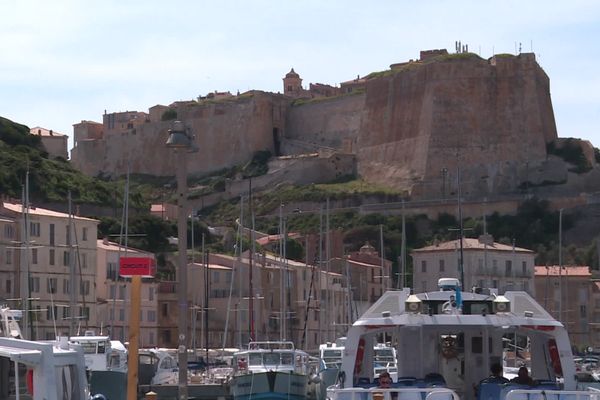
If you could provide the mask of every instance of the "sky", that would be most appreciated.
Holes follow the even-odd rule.
[[[600,2],[589,0],[545,1],[375,0],[369,2],[350,0],[213,0],[209,1],[95,0],[0,0],[0,116],[33,127],[39,126],[72,136],[72,125],[83,120],[102,121],[103,112],[146,111],[154,105],[194,99],[213,91],[242,92],[253,89],[276,92],[282,91],[282,78],[292,67],[301,75],[305,88],[311,82],[335,85],[368,73],[388,69],[390,64],[419,58],[419,50],[445,48],[453,53],[456,40],[468,45],[470,50],[487,59],[496,53],[534,52],[538,61],[549,77],[558,136],[587,139],[600,148],[600,44]]]

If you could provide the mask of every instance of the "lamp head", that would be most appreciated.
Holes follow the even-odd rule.
[[[168,129],[169,136],[167,141],[166,146],[170,148],[181,149],[188,149],[192,147],[192,143],[190,137],[186,132],[182,122],[180,121],[174,121],[172,129]]]

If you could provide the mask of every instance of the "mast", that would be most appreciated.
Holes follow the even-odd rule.
[[[254,241],[254,234],[252,194],[252,176],[249,179],[249,212],[251,220],[252,230],[250,234],[250,238],[252,242],[249,248],[249,315],[249,333],[251,341],[255,339],[254,325],[254,321],[253,284],[253,273]]]
[[[318,253],[319,261],[318,259],[319,272],[318,289],[317,291],[319,298],[319,343],[323,343],[323,331],[322,327],[324,322],[323,319],[323,307],[324,305],[322,291],[323,288],[322,283],[323,272],[322,269],[322,262],[323,256],[322,252],[323,226],[323,207],[321,203],[319,214],[319,246]]]
[[[73,243],[72,203],[71,194],[69,189],[68,196],[68,216],[67,239],[67,244],[69,248],[69,273],[71,285],[69,294],[70,304],[70,327],[69,332],[70,336],[75,336],[76,332],[75,330],[76,310],[76,296],[78,288],[76,277],[74,252]]]
[[[405,212],[404,205],[405,207],[404,199],[402,199],[402,208],[401,219],[402,227],[401,250],[401,273],[398,278],[397,289],[403,289],[406,285],[405,279],[406,273],[406,240],[405,217]]]
[[[330,205],[329,201],[329,197],[327,197],[326,202],[326,230],[325,243],[326,247],[325,249],[327,277],[326,282],[326,321],[331,321],[330,310],[330,298],[331,300],[330,285],[330,236],[329,213]],[[327,324],[327,340],[331,342],[330,330],[331,324]]]
[[[457,179],[458,187],[457,194],[459,221],[459,231],[460,239],[459,237],[460,247],[459,272],[460,279],[461,283],[461,289],[463,292],[465,287],[464,276],[464,265],[463,238],[464,234],[463,229],[462,206],[461,197],[461,183],[460,166],[457,166]]]
[[[280,341],[283,341],[285,338],[285,330],[284,307],[284,278],[283,243],[283,238],[284,234],[283,229],[283,205],[284,204],[280,203],[279,218],[279,256],[280,264],[279,262],[280,274],[280,291],[279,295],[280,299],[280,310],[279,315],[280,325],[279,323],[280,331]]]
[[[238,242],[239,243],[238,254],[238,290],[237,315],[236,313],[238,332],[238,348],[242,348],[243,337],[242,334],[241,301],[243,297],[243,279],[241,271],[243,246],[243,237],[244,233],[243,222],[244,212],[243,214],[244,204],[243,194],[240,198],[240,212]]]
[[[31,320],[31,307],[30,303],[31,291],[30,266],[30,240],[29,201],[29,169],[27,169],[26,174],[25,185],[22,190],[23,226],[24,238],[25,264],[24,262],[23,285],[24,293],[22,293],[22,302],[25,311],[23,317],[23,332],[27,337],[28,339],[32,339],[32,332],[33,332]]]
[[[385,278],[386,285],[385,289],[387,290],[390,288],[389,281],[391,279],[391,275],[389,272],[386,277],[386,275],[384,272],[385,267],[384,264],[384,253],[383,232],[383,224],[380,224],[380,260],[381,274],[381,278],[382,284]]]

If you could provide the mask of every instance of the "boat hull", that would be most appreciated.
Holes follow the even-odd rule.
[[[268,371],[266,372],[257,372],[234,376],[231,385],[231,390],[234,400],[288,399],[299,400],[305,400],[307,393],[308,376],[300,374],[286,372]]]

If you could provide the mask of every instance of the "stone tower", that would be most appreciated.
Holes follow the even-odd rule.
[[[302,84],[302,80],[299,75],[299,74],[295,72],[293,68],[286,75],[283,79],[284,85],[284,94],[291,97],[297,97],[301,94],[303,90],[301,84]]]

